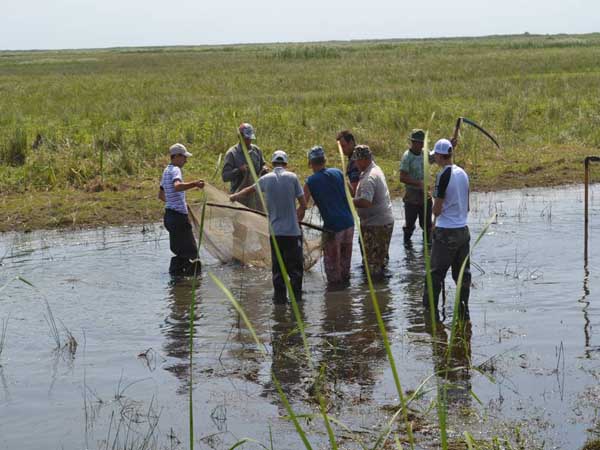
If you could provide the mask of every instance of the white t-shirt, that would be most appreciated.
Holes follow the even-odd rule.
[[[433,195],[434,198],[444,199],[441,213],[436,220],[436,226],[442,228],[461,228],[466,226],[469,208],[469,180],[468,176],[464,170],[455,164],[447,166],[438,173],[436,177],[435,189]]]

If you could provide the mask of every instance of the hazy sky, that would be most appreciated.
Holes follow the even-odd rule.
[[[212,0],[0,0],[0,49],[42,49],[161,45],[182,45],[263,42],[304,41],[489,35],[530,32],[544,34],[567,33],[584,33],[600,31],[600,0],[594,0],[361,0],[305,0],[296,2],[285,0]]]

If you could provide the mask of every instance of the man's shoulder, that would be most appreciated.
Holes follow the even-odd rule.
[[[227,150],[226,155],[228,154],[235,153],[239,148],[239,144],[237,144],[232,146]]]
[[[403,154],[401,160],[407,160],[411,158],[412,153],[408,148]]]
[[[340,176],[343,177],[343,172],[338,168],[332,167],[330,167],[326,169],[326,172],[335,176],[340,177]]]

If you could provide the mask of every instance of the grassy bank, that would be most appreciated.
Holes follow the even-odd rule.
[[[306,149],[319,142],[335,158],[335,132],[343,128],[352,128],[360,142],[371,145],[395,192],[400,190],[397,169],[411,127],[426,127],[435,112],[430,132],[433,139],[450,135],[456,116],[469,116],[493,132],[504,147],[500,152],[474,130],[465,127],[458,162],[470,172],[475,189],[484,190],[581,182],[583,174],[583,156],[600,153],[600,98],[595,94],[600,86],[600,34],[575,36],[523,36],[436,40],[159,48],[0,53],[0,194],[4,217],[0,223],[0,231],[67,226],[86,226],[158,220],[162,207],[155,199],[157,181],[166,162],[165,151],[174,141],[184,142],[195,155],[186,167],[186,177],[211,177],[218,156],[236,141],[235,129],[241,120],[256,125],[259,145],[267,155],[279,147],[289,152],[294,168],[304,176],[308,171],[304,161]]]

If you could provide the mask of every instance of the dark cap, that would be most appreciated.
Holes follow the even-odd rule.
[[[410,139],[411,141],[424,142],[425,138],[425,134],[424,130],[420,129],[413,129],[410,135]]]
[[[368,145],[358,145],[354,147],[354,151],[352,155],[352,159],[355,160],[368,160],[372,159],[372,153]]]

